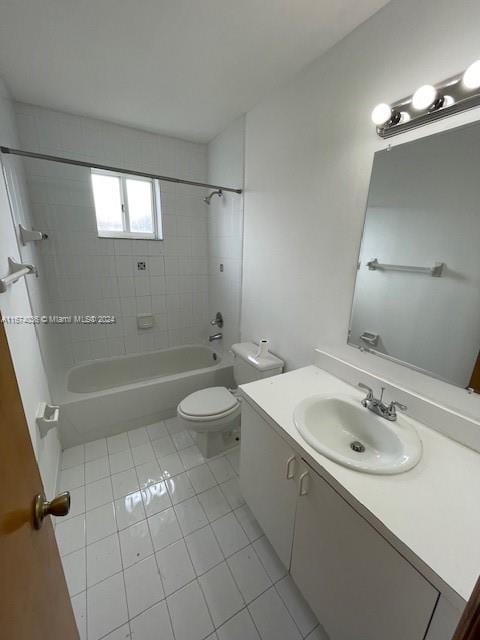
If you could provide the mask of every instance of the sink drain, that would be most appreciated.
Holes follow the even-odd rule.
[[[362,443],[358,441],[355,441],[350,444],[350,448],[354,451],[360,453],[364,452],[365,451],[365,447]]]

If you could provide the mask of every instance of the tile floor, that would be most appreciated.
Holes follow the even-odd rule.
[[[174,418],[109,438],[68,449],[63,453],[58,490],[70,490],[72,505],[69,517],[57,520],[55,529],[81,640],[300,640],[325,640],[326,636],[283,567],[241,496],[238,483],[239,448],[205,462],[190,432],[183,431]]]

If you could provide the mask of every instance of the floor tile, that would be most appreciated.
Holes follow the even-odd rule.
[[[111,484],[110,476],[86,485],[85,491],[86,493],[86,510],[88,511],[102,505],[113,501],[112,482]]]
[[[193,497],[176,505],[174,509],[183,534],[185,536],[202,527],[208,524],[208,520],[197,497]]]
[[[201,575],[216,565],[223,561],[224,557],[210,525],[194,532],[185,538],[186,544],[197,575]]]
[[[193,439],[191,435],[188,431],[180,431],[172,434],[172,439],[176,449],[179,450],[187,448],[192,446],[195,444]]]
[[[164,599],[164,591],[158,567],[154,556],[153,555],[126,569],[124,573],[128,608],[130,618],[133,618],[153,605]]]
[[[212,523],[212,528],[222,550],[226,558],[249,544],[249,541],[245,533],[232,512]]]
[[[247,609],[244,609],[233,617],[217,630],[218,640],[260,640],[258,633]]]
[[[205,463],[205,459],[200,451],[196,445],[195,445],[179,450],[179,455],[186,470],[196,467]]]
[[[60,474],[59,485],[59,491],[67,491],[81,486],[85,484],[84,464],[79,465],[62,470]]]
[[[125,624],[127,625],[123,625],[107,635],[102,638],[102,640],[129,640],[132,638],[129,624]]]
[[[62,556],[72,553],[74,551],[81,549],[85,544],[85,515],[79,515],[62,522],[58,522],[55,528],[55,533],[60,554]]]
[[[163,478],[162,470],[156,461],[145,463],[136,467],[137,476],[141,489],[155,483],[160,482]]]
[[[161,458],[169,455],[176,452],[176,450],[173,442],[171,436],[167,435],[153,441],[151,443],[157,458]]]
[[[117,534],[113,534],[86,547],[87,577],[87,586],[90,587],[122,570],[119,541]]]
[[[213,487],[217,484],[216,480],[207,464],[204,464],[193,468],[187,471],[187,474],[194,488],[196,493],[200,493],[209,489]]]
[[[196,580],[180,590],[176,592],[167,599],[167,603],[171,618],[175,636],[175,640],[197,640],[205,638],[214,630],[210,616],[201,590],[199,585]]]
[[[86,568],[85,549],[84,548],[67,555],[62,558],[62,563],[69,593],[71,597],[85,590],[86,586]]]
[[[159,421],[159,422],[148,425],[146,428],[150,438],[152,441],[168,435],[168,432],[165,425],[163,421]]]
[[[155,550],[160,550],[165,547],[182,538],[182,534],[180,528],[176,515],[173,508],[169,508],[147,519],[150,530],[153,543]]]
[[[224,562],[210,570],[198,579],[205,597],[215,627],[218,627],[245,606],[245,604],[240,592],[237,587],[226,563]]]
[[[167,490],[166,483],[162,481],[155,484],[150,485],[142,490],[144,505],[147,516],[150,516],[172,506],[171,500]]]
[[[139,483],[135,469],[132,468],[111,476],[111,480],[113,488],[113,496],[117,499],[139,490]]]
[[[173,504],[176,504],[192,497],[195,495],[195,491],[189,479],[188,475],[184,472],[166,480],[166,485]]]
[[[107,443],[105,438],[85,444],[85,462],[93,461],[94,460],[108,456]]]
[[[109,457],[111,473],[115,474],[128,469],[133,468],[134,464],[132,455],[130,449],[127,449],[110,455]]]
[[[240,473],[240,447],[236,447],[229,452],[225,454],[237,475],[241,474]]]
[[[270,587],[272,583],[259,559],[251,545],[228,558],[227,562],[235,580],[246,602],[249,603]]]
[[[329,640],[329,636],[328,635],[324,630],[321,625],[318,625],[306,638],[305,640]]]
[[[237,478],[232,478],[224,483],[220,485],[220,489],[227,500],[229,504],[232,509],[236,509],[240,507],[246,503],[241,492],[239,482]]]
[[[130,447],[128,438],[126,433],[120,433],[120,434],[107,438],[107,446],[109,455],[117,453],[121,451],[128,450]]]
[[[184,430],[186,428],[180,423],[179,418],[175,416],[175,417],[167,419],[164,421],[167,429],[170,434],[178,433],[179,432]]]
[[[60,520],[65,521],[73,517],[81,514],[85,512],[85,485],[77,488],[69,490],[70,496],[70,508],[69,512],[66,516],[62,516]]]
[[[198,498],[209,520],[210,521],[214,521],[231,511],[230,506],[224,496],[219,487],[216,486],[202,493],[198,494]]]
[[[132,448],[132,454],[135,466],[150,462],[154,462],[156,459],[152,445],[148,442]]]
[[[143,503],[142,491],[136,491],[125,496],[115,501],[115,510],[118,528],[120,530],[124,529],[133,524],[145,519],[146,515]]]
[[[79,445],[66,449],[62,452],[61,461],[61,468],[62,470],[83,464],[85,460],[85,449],[84,445]]]
[[[179,541],[157,552],[156,555],[157,562],[163,584],[165,595],[168,596],[193,580],[196,576],[185,544],[183,540]]]
[[[283,564],[280,560],[267,538],[264,536],[253,543],[253,546],[266,571],[273,583],[275,583],[287,574],[287,571]]]
[[[95,481],[110,476],[110,471],[108,457],[104,457],[85,463],[85,482],[90,483]]]
[[[130,445],[132,449],[142,444],[149,442],[150,440],[146,427],[141,427],[136,429],[128,431],[127,435]]]
[[[117,526],[115,516],[115,511],[113,502],[108,503],[86,513],[86,541],[88,545],[107,536],[113,534],[117,530]]]
[[[301,636],[294,622],[285,606],[273,586],[248,606],[254,622],[263,640],[301,640]]]
[[[103,581],[87,590],[87,602],[88,640],[97,640],[128,621],[128,616],[123,578],[122,574],[117,574]]]
[[[174,638],[171,626],[169,613],[165,602],[160,602],[131,621],[132,639],[137,640],[174,640]]]
[[[235,515],[240,523],[250,541],[252,542],[263,536],[264,534],[261,528],[250,509],[246,504],[234,511]]]
[[[222,456],[208,462],[210,468],[218,483],[220,484],[226,482],[226,481],[236,477],[235,471],[228,460],[225,456]]]
[[[153,554],[153,548],[147,521],[142,521],[119,532],[122,560],[124,568],[128,567]]]
[[[166,479],[174,476],[184,472],[185,469],[181,460],[178,453],[173,453],[164,457],[158,457],[157,459],[163,473],[163,477]]]
[[[275,584],[276,589],[303,636],[307,635],[315,628],[318,623],[317,619],[290,576],[288,575]]]
[[[86,591],[85,591],[71,598],[71,602],[76,622],[80,637],[80,640],[87,640],[86,617],[87,619],[86,610]]]

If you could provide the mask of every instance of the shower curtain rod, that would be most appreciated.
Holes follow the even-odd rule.
[[[163,181],[184,184],[192,186],[213,189],[219,189],[226,192],[231,192],[241,194],[243,189],[234,188],[171,177],[126,169],[101,164],[93,163],[62,157],[21,150],[4,146],[0,146],[0,152],[3,154],[8,154],[44,160],[71,165],[108,171]]]

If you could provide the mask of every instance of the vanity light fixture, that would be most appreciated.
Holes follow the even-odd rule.
[[[435,85],[426,84],[418,88],[413,95],[391,104],[381,103],[374,108],[371,115],[371,119],[376,126],[378,135],[383,138],[387,138],[447,116],[480,106],[480,59],[470,65],[465,71]]]

